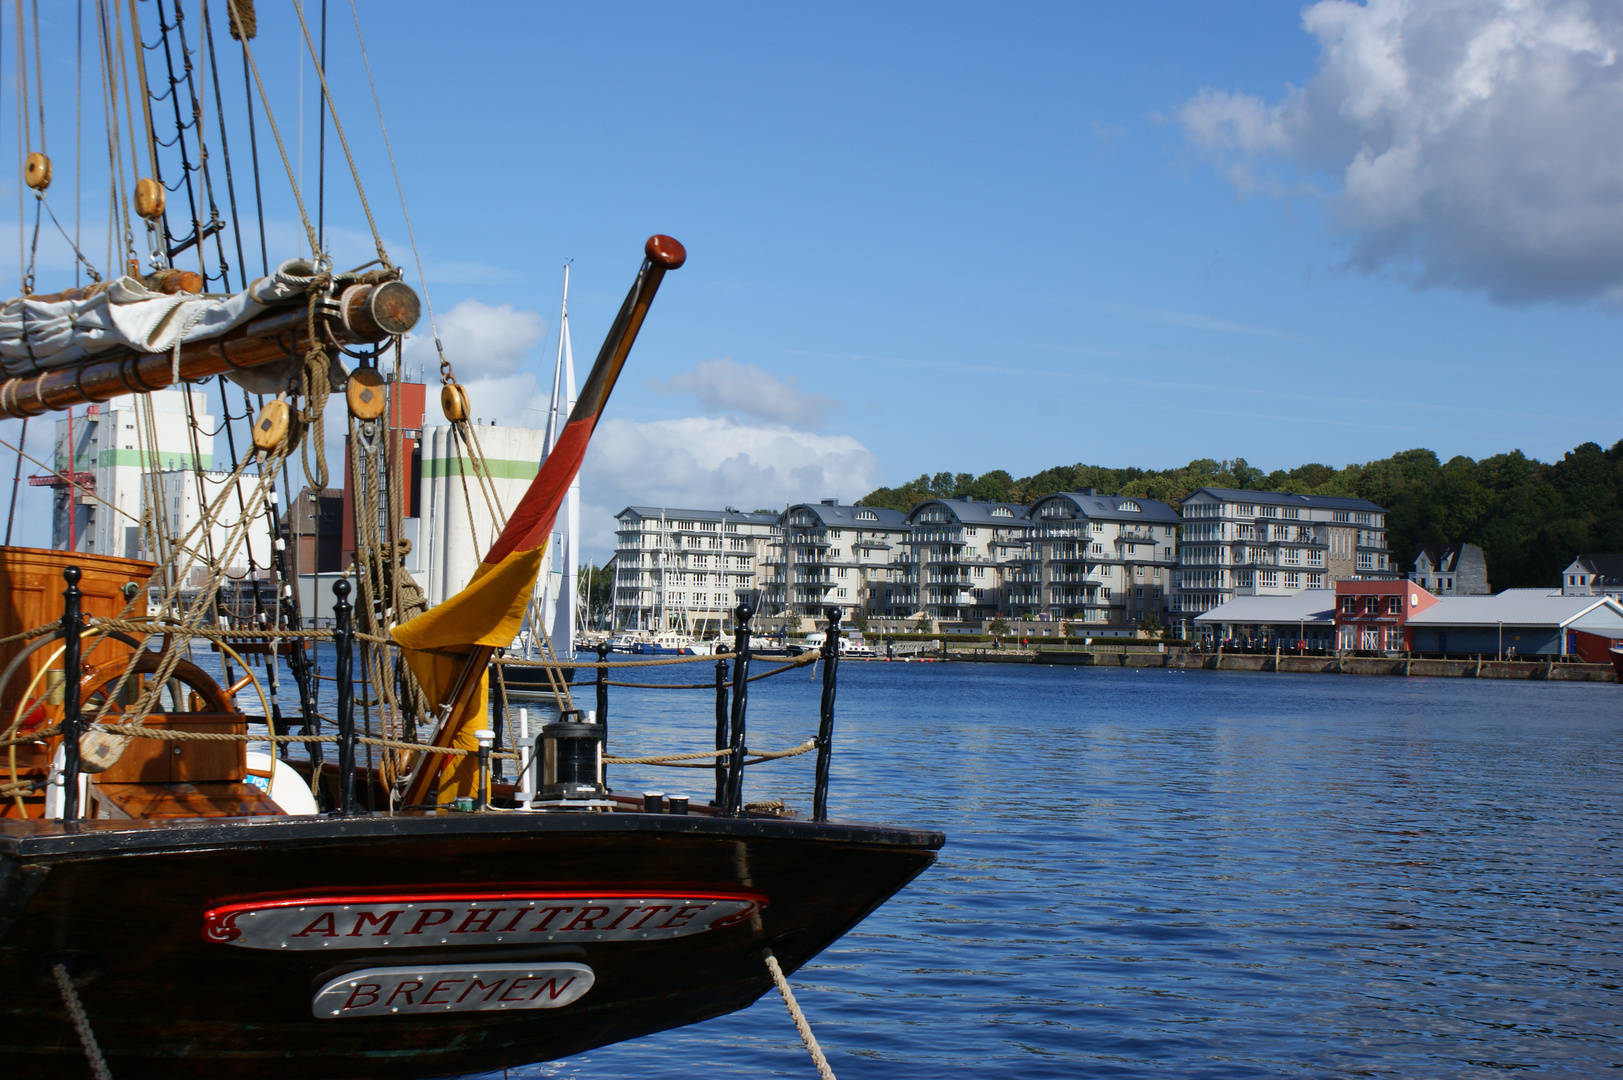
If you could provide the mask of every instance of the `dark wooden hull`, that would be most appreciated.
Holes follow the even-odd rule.
[[[490,1070],[564,1056],[742,1009],[772,987],[761,953],[769,945],[788,971],[807,962],[931,864],[944,838],[931,831],[773,819],[627,813],[471,814],[111,822],[0,821],[0,1063],[16,1080],[83,1074],[84,1055],[59,995],[41,973],[65,950],[96,975],[78,991],[114,1077],[139,1078],[404,1078]],[[257,900],[506,888],[602,891],[744,890],[764,896],[768,906],[754,919],[676,939],[466,948],[365,948],[296,952],[243,948],[203,939],[204,913],[223,904]],[[547,960],[587,964],[597,980],[585,997],[554,1010],[316,1019],[311,996],[329,979],[368,967]]]

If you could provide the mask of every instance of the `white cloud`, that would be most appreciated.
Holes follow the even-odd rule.
[[[605,419],[594,436],[582,474],[582,526],[584,547],[600,559],[613,550],[613,515],[629,504],[718,509],[730,505],[741,509],[780,508],[791,502],[835,496],[849,502],[879,485],[879,462],[865,446],[850,436],[816,434],[782,427],[744,424],[731,419],[685,418],[643,423],[624,419]]]
[[[488,305],[470,298],[437,315],[438,335],[461,383],[470,384],[475,380],[513,375],[547,333],[547,323],[537,312],[515,309],[512,304]],[[433,331],[425,314],[416,331],[407,338],[404,352],[408,365],[422,364],[427,375],[431,376],[438,371],[439,357],[433,341]]]
[[[663,394],[690,393],[709,411],[731,413],[773,423],[809,428],[821,427],[829,413],[842,405],[834,398],[801,390],[792,376],[780,379],[750,364],[741,365],[726,357],[701,362],[692,371],[680,373],[663,382],[650,380],[650,387]]]
[[[1366,271],[1397,271],[1419,282],[1482,289],[1501,302],[1623,298],[1623,6],[1570,0],[1322,0],[1303,11],[1304,26],[1321,44],[1319,71],[1274,105],[1247,94],[1205,88],[1177,112],[1189,140],[1213,154],[1238,189],[1280,195],[1312,190],[1314,185],[1268,166],[1278,161],[1335,177],[1325,193],[1335,226],[1349,239],[1351,264]]]

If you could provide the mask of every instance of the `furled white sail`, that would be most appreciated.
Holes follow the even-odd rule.
[[[577,574],[580,488],[578,473],[571,484],[557,520],[549,549],[549,560],[538,580],[538,608],[556,656],[564,660],[573,655],[577,608]],[[559,323],[559,344],[547,422],[546,445],[548,454],[553,449],[576,402],[576,386],[567,307],[569,269],[566,264]]]

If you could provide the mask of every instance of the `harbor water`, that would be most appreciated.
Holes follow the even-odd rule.
[[[1544,1077],[1592,1077],[1623,1065],[1623,851],[1623,690],[1614,685],[937,664],[853,663],[841,666],[831,808],[840,817],[938,827],[949,835],[939,863],[792,978],[799,1000],[841,1080],[951,1077],[1489,1077],[1513,1070]],[[773,993],[740,1014],[508,1073],[512,1078],[814,1077],[782,1003]],[[623,755],[706,749],[713,738],[713,698],[708,692],[612,690],[611,749]],[[752,749],[788,748],[816,731],[817,682],[806,669],[752,684],[748,722]],[[810,807],[812,754],[750,769],[745,796]],[[613,787],[710,796],[708,771],[612,767]],[[646,681],[672,682],[673,668],[654,668]]]

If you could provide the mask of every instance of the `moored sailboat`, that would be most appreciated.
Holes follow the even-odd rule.
[[[706,805],[623,796],[606,783],[609,715],[573,710],[536,740],[534,800],[495,780],[491,762],[519,757],[495,746],[489,661],[521,626],[583,455],[663,278],[687,257],[673,238],[652,236],[625,301],[543,465],[464,590],[427,610],[404,560],[394,416],[402,338],[417,322],[420,301],[377,237],[379,266],[336,272],[312,227],[309,256],[230,290],[225,271],[178,280],[174,256],[241,230],[210,213],[206,190],[191,188],[191,219],[165,213],[161,177],[142,175],[112,148],[145,226],[152,273],[10,302],[0,333],[0,415],[21,418],[121,398],[223,374],[251,409],[224,483],[191,528],[163,529],[155,499],[135,523],[159,560],[14,547],[0,548],[0,1051],[9,1077],[59,1077],[93,1066],[118,1077],[409,1077],[492,1070],[557,1057],[741,1009],[774,986],[768,962],[792,973],[930,865],[943,839],[933,831],[830,821],[827,810],[837,652],[827,654],[815,737],[767,755],[747,746],[750,610],[735,611],[738,639],[713,751],[675,755],[714,767],[715,797]],[[324,404],[342,392],[354,489],[355,562],[335,587],[331,627],[309,625],[281,532],[260,539],[269,598],[246,621],[223,618],[219,598],[228,566],[287,497],[295,463],[324,491]],[[745,767],[816,750],[810,814],[745,803]],[[159,8],[162,40],[186,61],[168,90],[205,114],[186,78],[214,58],[204,4],[202,41],[186,44],[177,7]],[[134,5],[97,4],[107,41],[149,94]],[[466,396],[445,359],[440,397],[448,422],[479,459]],[[257,85],[249,4],[226,0],[231,29]],[[277,795],[289,769],[322,799],[322,814]],[[147,125],[150,172],[159,159],[149,100],[118,122]],[[68,503],[88,496],[71,456],[61,482]],[[316,656],[331,656],[333,693],[323,703]],[[284,671],[296,686],[285,711],[276,689]],[[599,703],[606,702],[608,667],[597,665]],[[183,127],[172,147],[204,129]]]

